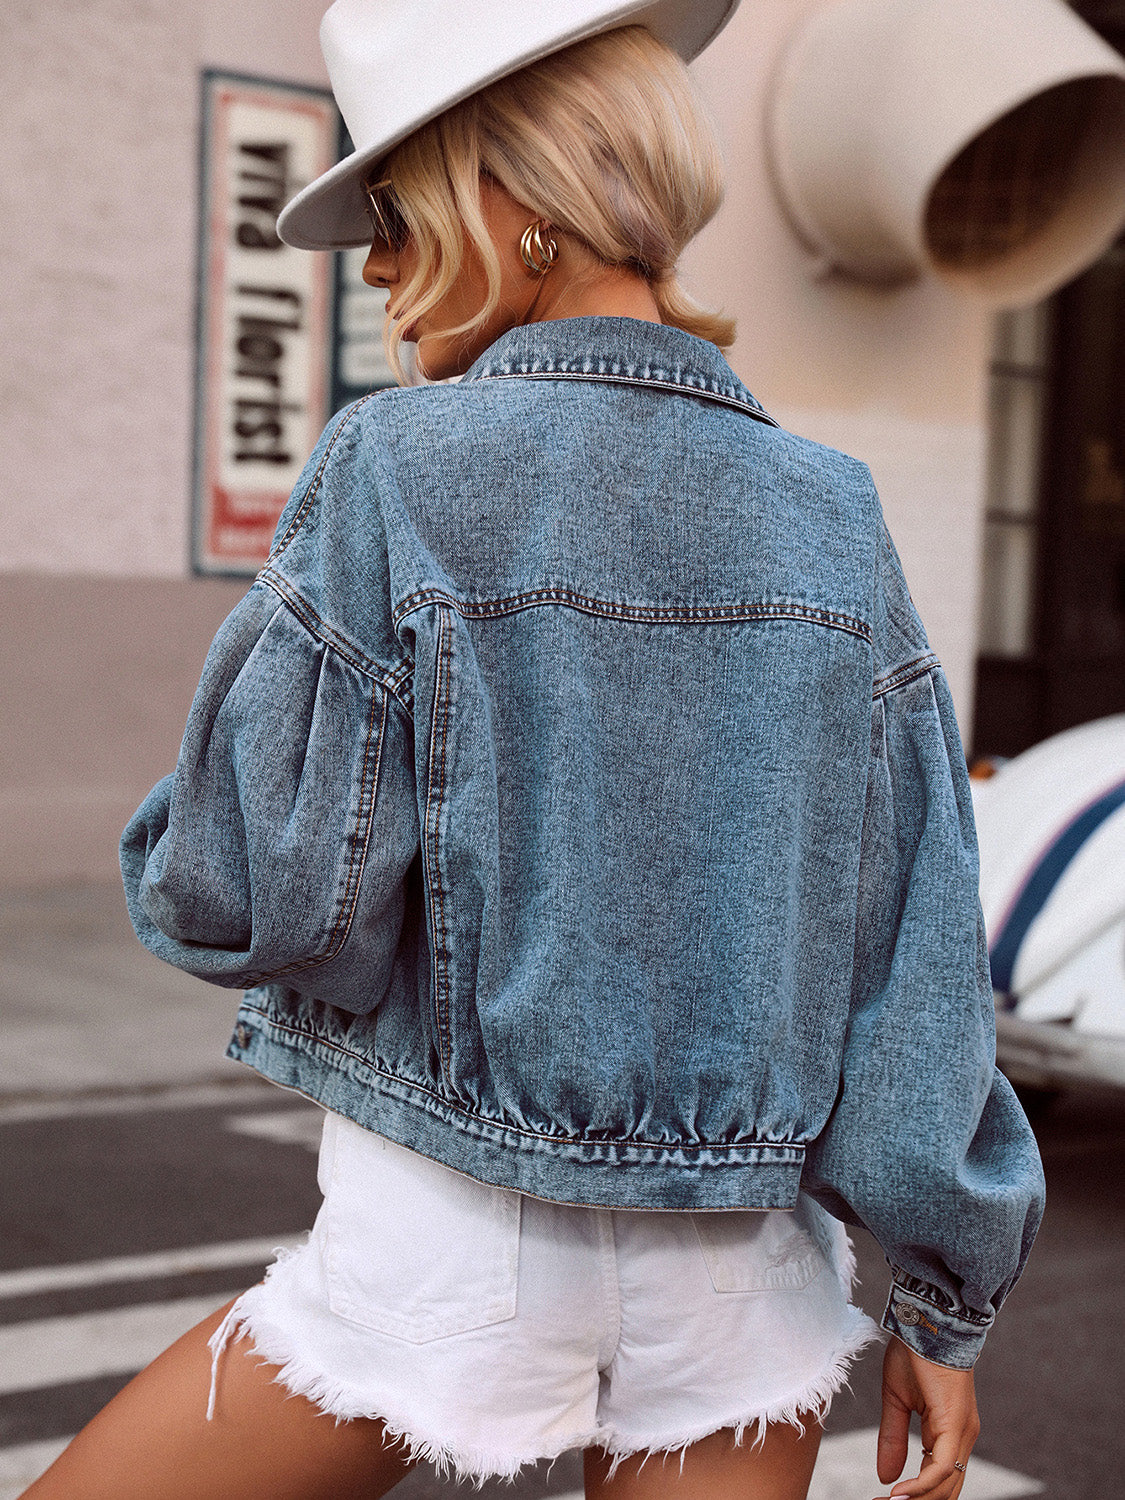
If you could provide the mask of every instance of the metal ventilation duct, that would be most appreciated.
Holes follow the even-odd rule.
[[[777,193],[798,236],[826,267],[868,282],[894,285],[929,271],[998,306],[1017,305],[1045,295],[1095,260],[1125,222],[1125,60],[1059,0],[838,0],[814,14],[783,55],[770,105],[769,146]]]

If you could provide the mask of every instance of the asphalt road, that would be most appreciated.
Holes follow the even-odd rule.
[[[12,1500],[79,1426],[164,1344],[259,1276],[273,1247],[306,1231],[316,1211],[315,1149],[320,1113],[298,1099],[239,1075],[219,1084],[154,1092],[128,1090],[0,1103],[0,1500]],[[1125,1101],[1077,1097],[1065,1100],[1038,1125],[1048,1173],[1051,1206],[1027,1275],[1009,1301],[978,1367],[983,1430],[964,1500],[1014,1500],[1037,1493],[1058,1500],[1125,1495],[1120,1393],[1125,1271]],[[815,1500],[865,1500],[888,1490],[874,1481],[874,1427],[878,1420],[879,1353],[868,1353],[833,1408],[814,1490]],[[573,1495],[581,1489],[578,1459],[568,1455],[549,1472],[535,1470],[514,1487],[487,1486],[485,1496]],[[858,1245],[863,1304],[878,1318],[886,1288],[886,1271],[876,1247],[862,1237]],[[420,1468],[395,1493],[415,1499],[453,1495],[453,1487]]]

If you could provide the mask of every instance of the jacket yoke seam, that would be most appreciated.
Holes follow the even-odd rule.
[[[305,495],[285,534],[272,550],[267,561],[267,566],[287,548],[293,537],[303,524],[319,490],[325,469],[333,450],[343,431],[364,405],[376,396],[379,392],[372,392],[358,400],[345,412],[327,445]]]
[[[873,637],[870,626],[851,616],[816,606],[793,603],[732,603],[713,605],[649,605],[607,600],[562,587],[545,587],[491,599],[465,600],[435,586],[407,595],[395,609],[393,617],[396,629],[407,615],[431,603],[444,604],[465,619],[493,618],[540,606],[561,605],[589,614],[636,623],[677,624],[733,623],[790,619],[834,628],[853,635],[870,645]]]
[[[521,1136],[532,1143],[606,1145],[692,1152],[753,1149],[790,1152],[801,1157],[807,1148],[802,1141],[752,1139],[736,1142],[647,1140],[629,1137],[603,1141],[578,1135],[550,1134],[536,1131],[468,1109],[464,1105],[429,1088],[424,1084],[387,1071],[370,1058],[314,1031],[285,1022],[257,1006],[244,1001],[243,1008],[262,1018],[271,1028],[289,1033],[293,1037],[313,1040],[317,1045],[327,1047],[361,1064],[387,1080],[423,1094],[442,1107],[474,1121]]]
[[[258,581],[273,590],[307,630],[359,671],[373,680],[396,698],[407,713],[412,713],[413,697],[409,682],[413,669],[413,663],[406,659],[396,668],[389,670],[364,654],[319,615],[310,603],[282,576],[267,566],[259,576]]]

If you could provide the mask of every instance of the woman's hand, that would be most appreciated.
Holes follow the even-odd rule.
[[[892,1484],[905,1465],[911,1411],[919,1412],[923,1445],[927,1452],[919,1477],[893,1484],[892,1496],[921,1500],[957,1500],[965,1475],[954,1467],[955,1463],[966,1465],[980,1429],[972,1371],[953,1370],[930,1362],[913,1353],[898,1338],[892,1337],[886,1349],[883,1368],[882,1415],[878,1441],[877,1473],[881,1484]]]

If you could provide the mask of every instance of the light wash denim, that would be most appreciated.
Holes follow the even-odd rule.
[[[140,938],[161,958],[215,983],[247,989],[229,1054],[365,1126],[481,1180],[557,1201],[617,1208],[791,1208],[801,1186],[840,1219],[872,1230],[894,1270],[885,1326],[928,1359],[968,1367],[1024,1262],[1041,1213],[1042,1175],[1033,1137],[1008,1084],[994,1069],[993,1012],[966,767],[945,680],[913,608],[865,466],[777,428],[711,344],[660,324],[601,318],[542,323],[505,333],[457,385],[375,392],[331,421],[281,519],[272,556],[211,646],[174,774],[154,788],[123,835],[122,862],[131,915]]]

